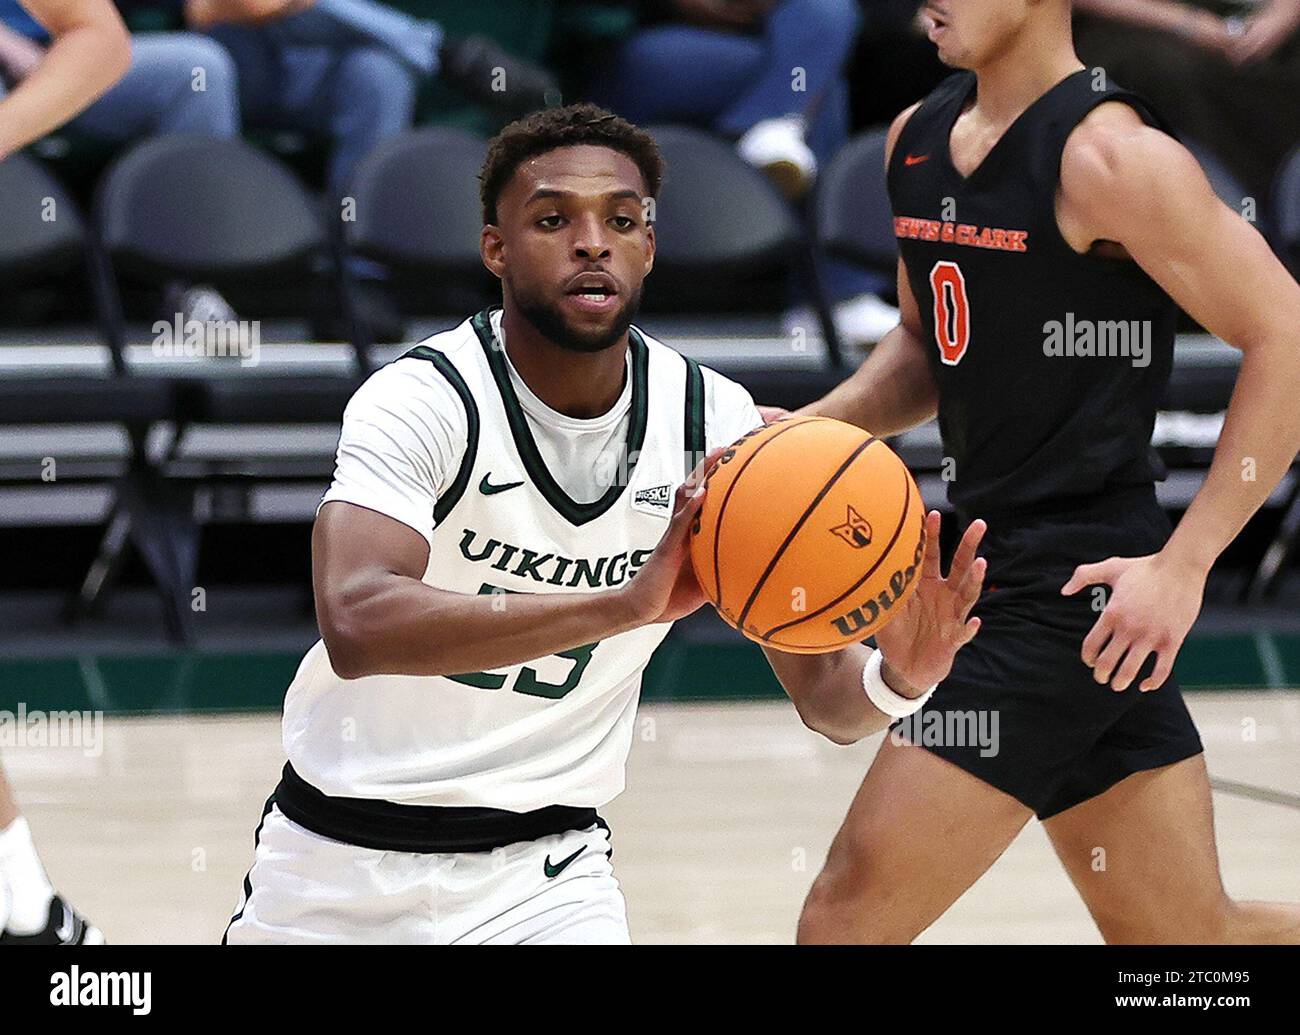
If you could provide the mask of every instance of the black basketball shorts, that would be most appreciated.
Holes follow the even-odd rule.
[[[1153,670],[1154,658],[1149,659],[1127,691],[1117,692],[1097,682],[1081,658],[1081,644],[1101,613],[1095,586],[1065,598],[1059,593],[1077,565],[1116,556],[1138,556],[1159,551],[1171,533],[1170,525],[1150,488],[1094,499],[1079,507],[1028,517],[992,517],[980,552],[989,562],[984,592],[973,611],[983,622],[978,635],[958,653],[951,673],[920,712],[894,725],[896,732],[1021,801],[1044,820],[1100,794],[1132,773],[1168,765],[1202,752],[1202,745],[1176,681],[1172,677],[1159,689],[1142,694],[1136,687]]]

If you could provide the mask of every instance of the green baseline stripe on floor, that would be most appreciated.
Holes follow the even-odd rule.
[[[245,653],[176,652],[171,654],[78,656],[0,660],[0,720],[23,704],[27,711],[89,710],[115,714],[142,713],[169,714],[277,710],[302,656],[285,652]],[[745,642],[696,644],[670,641],[657,652],[647,672],[642,699],[652,701],[759,700],[783,696],[760,650]],[[1259,633],[1195,638],[1184,646],[1175,673],[1186,688],[1267,688],[1300,687],[1300,635]]]

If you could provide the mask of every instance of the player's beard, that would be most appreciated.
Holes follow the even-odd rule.
[[[632,293],[622,296],[625,300],[607,329],[594,332],[582,332],[572,327],[560,307],[540,297],[520,290],[516,283],[507,278],[507,285],[517,310],[543,337],[562,348],[581,353],[595,353],[603,351],[616,344],[628,330],[639,308],[641,297],[640,285]]]

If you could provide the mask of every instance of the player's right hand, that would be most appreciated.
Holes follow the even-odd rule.
[[[637,621],[641,624],[672,622],[697,610],[708,600],[696,580],[689,549],[689,534],[705,498],[707,476],[725,449],[719,448],[707,454],[676,492],[671,521],[655,551],[625,587],[618,591],[628,602]]]

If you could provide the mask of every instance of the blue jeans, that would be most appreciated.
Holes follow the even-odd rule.
[[[200,35],[180,32],[137,34],[132,37],[132,62],[124,77],[103,96],[69,123],[69,129],[115,143],[125,143],[153,133],[190,133],[230,139],[239,133],[240,115],[234,64],[222,46]]]
[[[329,192],[341,197],[357,163],[379,143],[405,131],[411,124],[419,81],[437,71],[437,54],[443,31],[438,25],[413,18],[369,0],[319,0],[311,9],[258,26],[224,25],[211,28],[210,35],[226,47],[238,68],[240,95],[247,122],[272,128],[305,130],[326,136],[333,142],[327,176]]]
[[[285,45],[317,45],[341,49],[356,46],[377,46],[388,51],[418,74],[430,77],[438,72],[438,51],[445,35],[437,23],[423,21],[372,0],[316,0],[313,6],[302,12],[267,24],[265,29],[282,40]]]
[[[735,137],[761,120],[795,114],[806,118],[809,145],[821,161],[828,160],[844,141],[848,131],[847,90],[841,70],[852,47],[860,18],[855,0],[783,0],[767,15],[761,36],[748,36],[682,24],[657,25],[643,30],[625,41],[593,82],[594,99],[636,123],[672,121],[698,125]],[[802,83],[795,83],[796,69],[803,69]]]
[[[853,46],[861,17],[855,0],[783,0],[766,16],[761,36],[748,36],[682,24],[655,25],[627,39],[597,75],[591,89],[596,101],[637,123],[671,122],[694,124],[734,138],[762,120],[796,114],[806,121],[806,140],[823,169],[849,136],[848,92],[843,67]],[[838,299],[885,288],[888,282],[839,263],[827,263],[826,273],[829,290]]]

